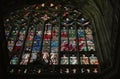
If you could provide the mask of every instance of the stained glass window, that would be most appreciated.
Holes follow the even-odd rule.
[[[31,5],[23,9],[13,12],[7,17],[6,17],[4,21],[5,31],[6,38],[8,42],[8,46],[7,46],[10,52],[9,51],[10,63],[9,71],[12,75],[12,73],[23,74],[37,74],[56,73],[56,72],[60,74],[68,74],[70,73],[75,74],[82,73],[80,74],[87,73],[99,73],[100,71],[100,67],[99,60],[96,53],[97,51],[95,45],[94,34],[93,36],[92,22],[88,19],[83,17],[81,11],[72,6],[73,7],[69,6],[60,4],[55,4],[45,5],[45,3],[41,4]]]

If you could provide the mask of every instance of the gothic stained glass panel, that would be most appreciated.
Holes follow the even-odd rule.
[[[25,74],[33,74],[56,73],[56,72],[60,74],[68,74],[70,73],[75,74],[82,73],[80,74],[87,73],[99,73],[100,71],[100,65],[99,60],[96,53],[97,51],[95,46],[95,42],[93,34],[93,30],[91,28],[91,24],[89,20],[81,16],[81,11],[72,6],[73,7],[60,4],[54,4],[48,5],[46,6],[44,2],[43,4],[32,5],[24,8],[25,9],[17,10],[16,12],[12,12],[10,16],[6,18],[4,23],[5,29],[6,38],[8,42],[8,48],[10,52],[10,71],[8,72],[12,73],[14,72],[18,74],[24,73]],[[11,66],[17,66],[17,70],[16,71],[14,67]],[[46,67],[48,68],[44,68],[44,66]]]

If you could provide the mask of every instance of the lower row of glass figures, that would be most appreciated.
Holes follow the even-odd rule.
[[[63,65],[67,65],[71,64],[72,65],[76,65],[80,63],[82,65],[90,65],[88,64],[93,65],[99,65],[99,62],[97,57],[93,54],[92,54],[88,57],[87,55],[83,54],[79,57],[81,58],[79,60],[78,57],[75,55],[71,55],[69,58],[67,55],[63,54],[60,58],[60,64]],[[50,53],[50,57],[48,53],[43,53],[42,56],[42,62],[49,63],[49,65],[58,65],[59,59],[58,53]],[[32,53],[30,57],[30,55],[29,52],[28,54],[24,54],[22,57],[22,59],[20,63],[20,65],[27,65],[31,63],[33,63],[38,59],[39,59],[37,55],[39,54],[35,53]],[[10,64],[15,65],[17,65],[19,61],[19,58],[15,55],[10,62]]]

